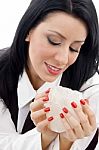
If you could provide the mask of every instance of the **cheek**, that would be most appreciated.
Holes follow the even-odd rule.
[[[37,43],[30,45],[30,47],[29,47],[29,56],[30,56],[30,58],[36,60],[36,61],[42,61],[48,59],[51,56],[51,50],[48,48],[48,46],[42,44],[42,43],[38,43],[36,44]],[[37,60],[36,59],[37,59]]]
[[[30,41],[29,50],[29,54],[33,56],[30,56],[35,59],[37,59],[35,58],[42,60],[40,59],[45,59],[43,60],[48,59],[52,57],[53,57],[53,56],[55,52],[54,53],[55,50],[49,45],[47,40],[46,39],[42,37],[43,38],[36,39],[32,38]]]
[[[74,64],[77,59],[79,55],[77,54],[78,55],[71,56],[69,59],[70,64],[71,64],[72,66],[73,62]]]

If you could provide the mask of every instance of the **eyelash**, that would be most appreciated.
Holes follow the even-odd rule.
[[[53,42],[49,37],[48,39],[49,43],[55,46],[61,45],[61,43],[57,43]],[[70,51],[74,52],[79,53],[78,50],[74,49],[71,47],[69,47]]]
[[[79,53],[78,50],[74,49],[71,47],[68,48],[73,52]]]
[[[48,39],[49,43],[53,45],[61,45],[61,43],[57,43],[53,42],[49,37]]]

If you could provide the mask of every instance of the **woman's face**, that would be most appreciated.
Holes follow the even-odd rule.
[[[55,13],[49,14],[47,18],[42,22],[34,29],[32,29],[26,39],[29,43],[29,53],[28,62],[27,62],[30,74],[32,78],[32,80],[37,81],[43,83],[47,81],[48,82],[52,82],[71,65],[75,62],[79,54],[81,46],[83,45],[87,35],[87,28],[84,22],[70,15],[63,12],[57,12]]]

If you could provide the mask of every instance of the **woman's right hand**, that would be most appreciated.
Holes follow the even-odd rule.
[[[46,117],[46,113],[51,110],[49,109],[51,108],[45,108],[44,105],[49,99],[48,100],[48,96],[49,90],[46,91],[42,93],[38,94],[37,94],[34,100],[35,101],[31,103],[30,106],[31,115],[31,119],[35,125],[38,131],[42,133],[41,134],[42,139],[41,137],[42,143],[42,149],[46,149],[49,144],[50,146],[50,144],[56,137],[57,135],[58,134],[52,131],[48,128],[48,124],[49,124],[51,120],[52,122],[54,118],[52,117],[54,116],[49,116],[51,117],[47,119]]]

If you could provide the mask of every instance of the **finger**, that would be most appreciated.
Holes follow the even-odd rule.
[[[50,99],[49,98],[48,96],[43,96],[43,97],[36,99],[34,99],[34,103],[36,101],[46,102]]]
[[[44,102],[42,101],[34,101],[36,102],[32,102],[30,105],[30,111],[33,112],[38,110],[44,108]]]
[[[37,124],[37,130],[40,132],[46,132],[48,129],[49,131],[48,127],[50,122],[53,121],[54,118],[52,116],[50,117],[49,118],[42,121]]]
[[[67,138],[71,141],[75,141],[76,139],[76,137],[71,127],[68,123],[66,119],[65,118],[64,114],[62,113],[61,112],[60,116],[62,119],[63,124],[65,128],[65,132],[63,134],[64,137]]]
[[[79,122],[78,123],[78,119],[77,121],[74,116],[68,111],[67,110],[66,108],[63,108],[64,115],[67,121],[70,126],[74,131],[77,137],[77,138],[81,138],[84,137],[84,133],[82,128]]]
[[[92,128],[89,121],[87,116],[78,105],[74,102],[71,103],[73,109],[77,115],[79,119],[80,123],[80,126],[78,126],[79,130],[81,126],[83,133],[84,131],[85,136],[91,135],[89,134],[92,132]]]
[[[92,128],[89,122],[88,118],[89,117],[85,114],[80,110],[81,111],[76,110],[76,114],[78,115],[80,122],[80,124],[83,130],[85,136],[87,136],[91,134],[92,130]]]
[[[48,127],[48,123],[49,123],[47,119],[45,120],[44,120],[38,123],[36,127],[39,132],[45,132],[46,131]]]
[[[33,122],[34,120],[38,120],[38,118],[40,118],[41,117],[42,119],[39,121],[44,120],[46,118],[46,112],[44,111],[44,109],[42,109],[38,111],[32,112],[30,116],[31,116],[31,119]],[[43,118],[42,117],[43,117]],[[36,122],[37,122],[37,121]]]
[[[49,92],[50,92],[50,88],[48,89],[44,92],[40,93],[37,93],[36,97],[35,98],[35,99],[39,99],[39,98],[48,96]]]
[[[30,106],[30,110],[33,111],[33,112],[38,110],[44,108],[44,104],[49,100],[48,97],[43,97],[35,100],[33,100],[35,101],[31,103]]]
[[[36,124],[46,119],[46,113],[50,111],[50,108],[48,107],[45,108],[38,111],[32,112],[31,111],[31,115],[29,116],[31,116],[31,120]]]
[[[94,113],[90,107],[86,102],[85,100],[81,100],[80,102],[82,106],[82,108],[84,112],[88,117],[90,125],[91,125],[93,131],[96,127],[96,118]]]

